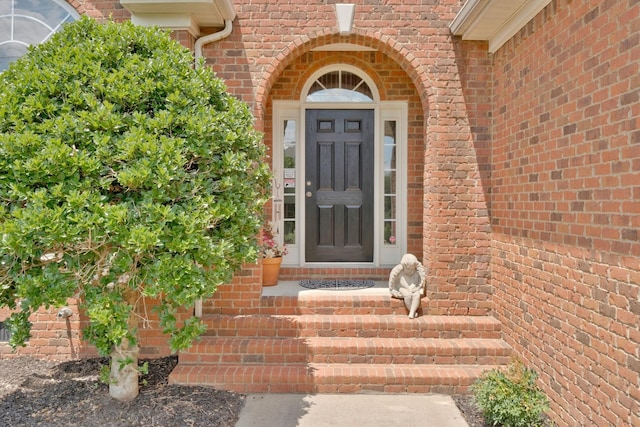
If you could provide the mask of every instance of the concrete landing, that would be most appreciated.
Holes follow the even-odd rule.
[[[377,427],[396,427],[420,426],[437,427],[469,427],[450,396],[436,394],[418,395],[412,394],[390,395],[362,394],[252,394],[247,396],[238,422],[235,427],[352,427],[356,426]]]

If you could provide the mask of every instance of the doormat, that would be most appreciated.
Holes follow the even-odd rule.
[[[299,283],[300,286],[310,289],[333,290],[349,290],[370,288],[375,286],[375,282],[372,280],[348,279],[333,279],[329,280],[323,279],[310,279],[308,280],[301,280]]]

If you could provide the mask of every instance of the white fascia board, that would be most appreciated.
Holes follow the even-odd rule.
[[[199,35],[201,26],[210,26],[215,27],[225,25],[225,21],[231,21],[237,17],[232,0],[120,0],[121,5],[131,13],[133,22],[139,25],[157,25],[164,28],[179,29],[187,29],[195,36]],[[189,16],[190,24],[185,23],[185,16]]]
[[[532,0],[526,2],[522,8],[509,21],[505,22],[503,26],[495,32],[489,40],[489,52],[494,53],[530,21],[552,1],[550,0]]]
[[[480,14],[487,2],[486,0],[467,0],[454,19],[449,26],[452,33],[457,36],[464,36],[472,25],[474,24],[478,15]]]
[[[468,0],[463,6],[449,26],[454,35],[461,36],[465,40],[482,40],[489,41],[489,52],[494,53],[540,12],[545,7],[549,4],[552,0]]]
[[[232,0],[215,0],[215,4],[219,11],[224,21],[233,21],[236,16],[236,11]]]
[[[174,30],[186,30],[195,37],[199,36],[200,31],[200,27],[198,23],[191,14],[169,14],[165,13],[151,14],[140,14],[132,13],[131,20],[133,24],[147,27],[156,26],[160,28]]]

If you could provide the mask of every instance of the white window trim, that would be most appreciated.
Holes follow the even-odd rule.
[[[407,131],[408,111],[408,102],[382,102],[380,110],[380,122],[375,126],[381,136],[376,144],[376,159],[375,163],[376,195],[379,199],[380,206],[378,207],[380,219],[377,223],[379,240],[380,256],[381,261],[379,265],[389,266],[399,264],[401,257],[407,252],[408,228],[408,196],[407,192],[408,182],[407,170],[408,158],[408,135]],[[384,185],[384,142],[383,138],[385,121],[396,121],[396,187],[397,207],[396,226],[397,240],[395,245],[387,245],[383,244],[384,228],[384,203],[383,199]]]
[[[407,247],[407,184],[408,136],[407,132],[408,112],[408,103],[403,101],[389,101],[381,102],[375,84],[363,73],[354,67],[337,65],[324,68],[313,75],[306,83],[302,92],[303,100],[293,101],[273,101],[272,141],[273,147],[271,155],[274,180],[272,188],[273,194],[273,224],[279,230],[283,230],[284,194],[282,179],[284,167],[282,124],[286,120],[296,120],[296,184],[295,188],[296,212],[296,245],[287,245],[288,253],[283,260],[283,265],[298,267],[333,267],[356,268],[393,266],[399,262]],[[304,194],[305,160],[304,155],[306,109],[374,109],[375,130],[374,135],[375,152],[374,169],[375,190],[374,199],[374,251],[373,262],[365,263],[311,263],[305,261],[305,198]],[[338,70],[349,71],[363,78],[374,95],[374,103],[314,103],[305,101],[307,92],[315,80],[323,74]],[[396,120],[397,125],[396,134],[397,224],[397,239],[395,245],[387,245],[383,244],[384,226],[384,139],[384,121]],[[281,232],[278,238],[282,241],[283,237]]]
[[[308,93],[315,81],[325,74],[338,71],[345,71],[358,76],[369,86],[373,96],[373,102],[359,103],[346,102],[338,103],[328,103],[331,107],[327,108],[334,108],[334,106],[341,106],[346,105],[350,106],[357,105],[366,105],[370,106],[380,103],[380,98],[379,93],[373,80],[359,69],[353,66],[344,64],[336,64],[322,68],[314,73],[306,82],[302,89],[300,103],[311,105],[314,107],[306,107],[309,108],[316,108],[317,105],[327,105],[327,103],[323,103],[313,102],[307,103],[306,98]],[[339,108],[349,109],[349,107],[336,107]]]
[[[15,39],[14,28],[14,21],[15,17],[18,17],[32,21],[47,29],[51,32],[42,40],[38,43],[43,43],[59,30],[62,24],[70,17],[76,20],[80,19],[80,16],[74,8],[64,0],[50,0],[68,13],[61,22],[58,22],[55,27],[52,27],[42,20],[33,16],[21,14],[15,12],[15,3],[12,2],[11,11],[10,15],[4,15],[4,17],[11,17],[11,22],[10,39],[4,42],[14,42],[29,46],[29,44],[21,40]]]
[[[272,188],[272,207],[273,215],[272,220],[275,229],[280,230],[280,234],[276,237],[279,243],[283,243],[284,188],[283,184],[284,160],[283,152],[284,142],[282,131],[282,125],[285,120],[296,120],[296,150],[295,154],[296,174],[295,194],[296,212],[295,226],[296,234],[296,243],[287,245],[288,254],[283,257],[283,265],[300,265],[302,244],[301,228],[303,224],[300,207],[301,199],[301,187],[304,170],[301,171],[301,161],[304,157],[301,153],[302,142],[299,101],[273,101],[273,114],[272,137],[273,145],[271,154],[273,179]]]
[[[11,2],[11,9],[9,13],[2,16],[4,18],[8,18],[10,27],[7,32],[8,38],[4,39],[0,39],[0,46],[7,45],[19,45],[27,48],[32,44],[24,40],[17,38],[16,29],[16,17],[29,22],[29,29],[32,30],[34,26],[45,29],[48,33],[34,45],[38,45],[47,41],[58,31],[64,23],[76,21],[81,17],[74,8],[63,0],[48,0],[55,4],[67,14],[53,27],[46,22],[36,17],[42,11],[36,10],[28,10],[33,15],[18,13],[15,2]],[[1,74],[5,69],[0,69]],[[68,20],[72,17],[72,21]]]

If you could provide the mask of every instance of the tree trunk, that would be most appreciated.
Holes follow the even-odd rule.
[[[139,392],[138,382],[139,378],[138,360],[139,356],[139,347],[137,343],[133,344],[125,337],[118,345],[116,345],[111,353],[109,387],[110,396],[118,400],[126,402],[134,400],[138,396]],[[132,308],[127,321],[129,331],[137,331],[138,323],[138,318],[134,312],[136,305],[136,293],[128,289],[125,292],[125,297]]]
[[[127,402],[131,401],[137,397],[139,392],[138,383],[138,367],[139,347],[136,345],[130,346],[127,339],[122,341],[119,345],[115,347],[111,354],[109,390],[110,396],[118,400]],[[131,361],[130,363],[124,363],[125,359]]]

